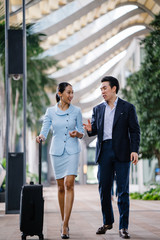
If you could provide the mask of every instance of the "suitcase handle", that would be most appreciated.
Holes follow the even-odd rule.
[[[39,184],[41,184],[41,174],[42,162],[41,157],[42,159],[42,139],[40,139],[39,148]]]

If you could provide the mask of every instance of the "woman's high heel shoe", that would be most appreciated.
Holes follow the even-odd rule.
[[[61,238],[64,239],[69,239],[69,227],[67,227],[67,229],[68,233],[66,234],[61,233]]]

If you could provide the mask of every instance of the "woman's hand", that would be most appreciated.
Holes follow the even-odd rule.
[[[36,137],[36,142],[39,143],[40,143],[40,140],[42,140],[42,142],[45,140],[43,135],[40,135]]]
[[[90,120],[88,118],[88,124],[83,124],[85,130],[87,130],[89,132],[93,131],[92,130],[92,126]]]
[[[69,133],[72,138],[78,137],[77,136],[77,131],[75,130],[71,132],[69,132]]]
[[[79,131],[73,130],[75,131],[69,132],[70,137],[74,138],[77,137],[78,138],[82,138],[83,136],[83,134],[78,132]]]

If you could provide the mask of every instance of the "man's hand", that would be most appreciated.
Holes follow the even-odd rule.
[[[135,166],[138,162],[138,154],[136,152],[132,152],[130,156],[130,160]]]
[[[85,130],[89,131],[90,133],[92,130],[92,126],[90,120],[88,120],[88,124],[83,124]]]

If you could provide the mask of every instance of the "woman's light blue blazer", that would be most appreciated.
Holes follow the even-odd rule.
[[[84,134],[84,132],[82,120],[82,116],[80,108],[72,105],[71,103],[69,107],[66,111],[64,111],[60,110],[57,103],[55,106],[51,107],[48,108],[45,114],[40,134],[44,136],[46,140],[49,131],[52,125],[52,128],[53,134],[52,138],[49,154],[59,156],[63,154],[65,148],[68,153],[68,154],[72,154],[79,153],[81,149],[80,150],[80,145],[79,140],[76,136],[75,138],[70,137],[69,132],[76,130],[79,132]]]

